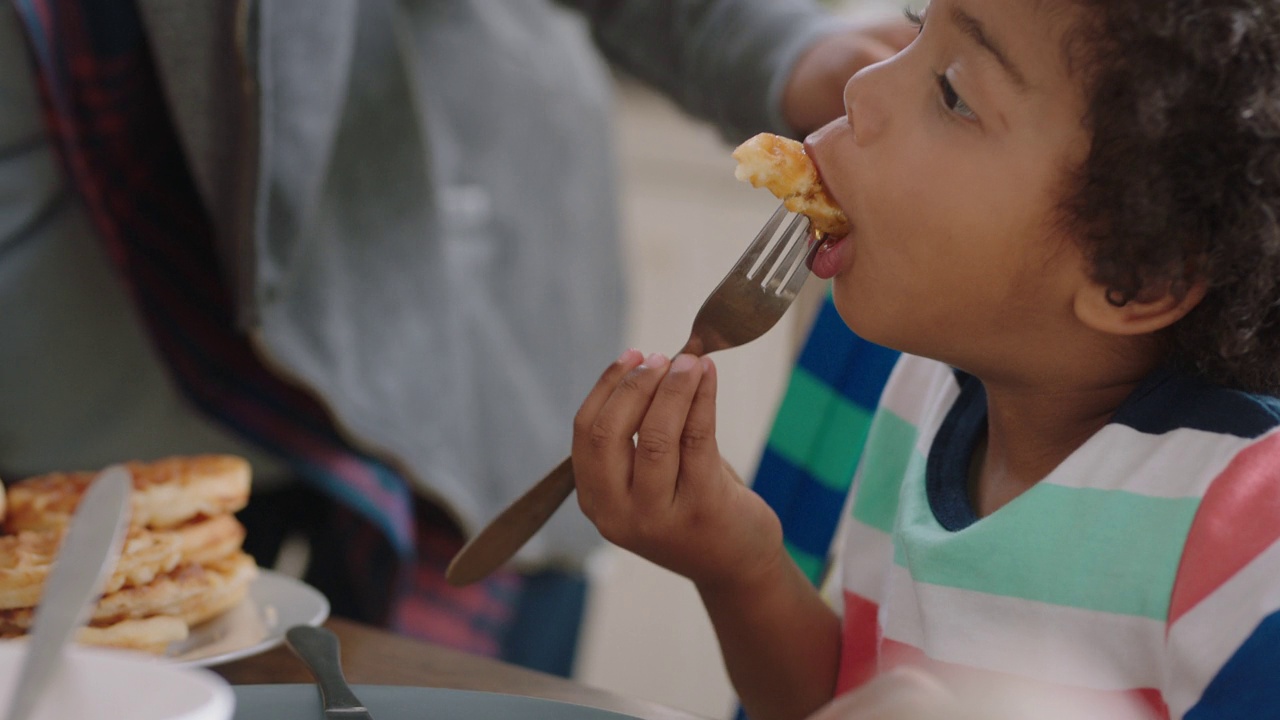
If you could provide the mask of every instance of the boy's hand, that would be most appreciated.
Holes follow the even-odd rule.
[[[701,585],[737,584],[776,562],[783,551],[780,524],[771,509],[723,464],[715,437],[716,368],[709,359],[680,354],[673,362],[657,354],[643,360],[639,352],[629,351],[605,371],[579,410],[574,423],[573,461],[579,505],[606,539]]]

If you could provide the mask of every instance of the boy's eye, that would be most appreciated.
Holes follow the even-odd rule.
[[[976,120],[977,116],[962,98],[958,94],[944,73],[937,73],[936,77],[944,106],[949,110],[968,120]]]

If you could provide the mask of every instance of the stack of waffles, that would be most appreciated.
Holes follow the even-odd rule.
[[[257,570],[254,560],[242,550],[245,530],[232,514],[247,504],[251,473],[247,461],[233,456],[207,455],[168,458],[148,463],[127,463],[133,477],[130,522],[121,557],[86,627],[76,636],[79,642],[163,653],[170,644],[187,638],[189,628],[212,619],[242,601]],[[73,511],[96,472],[54,473],[26,479],[9,486],[0,501],[3,532],[0,536],[0,638],[18,637],[29,632],[44,583]]]

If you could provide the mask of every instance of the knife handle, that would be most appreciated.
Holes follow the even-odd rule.
[[[575,489],[574,475],[571,459],[567,457],[544,477],[492,520],[455,555],[446,571],[446,580],[453,586],[465,586],[484,578],[512,557],[544,525]]]
[[[339,639],[333,632],[325,628],[299,624],[290,628],[286,633],[286,644],[301,659],[315,679],[320,692],[324,710],[365,710],[364,706],[348,686],[341,668]]]

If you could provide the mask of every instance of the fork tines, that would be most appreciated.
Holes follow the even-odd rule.
[[[784,296],[794,296],[808,277],[809,269],[803,261],[807,253],[810,224],[809,219],[802,215],[795,215],[779,235],[778,231],[789,214],[785,206],[779,206],[763,227],[739,262],[739,265],[750,265],[746,275],[749,280],[759,279],[760,286],[770,292]]]

